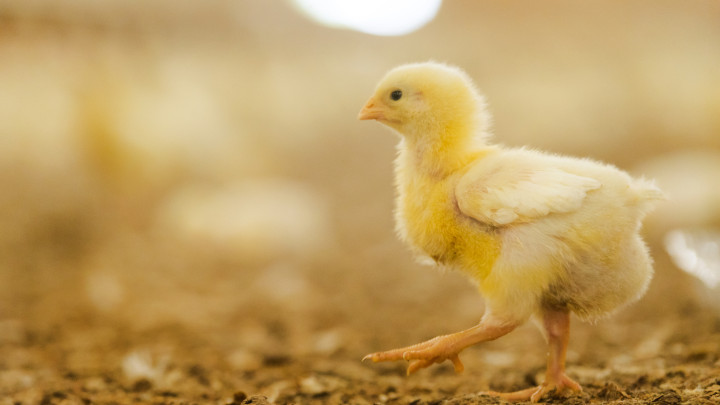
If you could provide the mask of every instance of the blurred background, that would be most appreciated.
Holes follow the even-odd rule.
[[[392,165],[397,137],[378,124],[356,121],[356,115],[384,73],[397,64],[434,59],[463,67],[489,99],[496,142],[600,159],[657,181],[671,197],[646,222],[645,233],[656,261],[656,277],[645,299],[599,326],[574,326],[570,361],[590,363],[599,350],[592,342],[605,339],[613,356],[631,339],[630,349],[649,359],[676,343],[707,345],[703,337],[720,332],[720,7],[719,1],[452,1],[388,5],[279,1],[44,1],[0,0],[0,344],[13,354],[0,366],[0,392],[36,398],[38,385],[60,382],[69,371],[76,376],[113,375],[126,383],[142,378],[157,386],[176,384],[169,371],[194,349],[205,356],[200,368],[225,367],[245,377],[213,383],[217,391],[265,392],[274,379],[257,380],[258,368],[307,362],[306,369],[327,367],[303,359],[346,359],[353,364],[366,352],[404,345],[473,325],[482,316],[482,299],[461,275],[420,266],[394,235]],[[517,342],[543,343],[538,333],[516,333],[489,351],[474,351],[480,362],[511,367],[528,354],[517,352]],[[691,321],[696,333],[685,341],[673,335],[679,319]],[[539,345],[533,358],[541,366],[544,350]]]

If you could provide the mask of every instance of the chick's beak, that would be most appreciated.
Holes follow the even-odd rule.
[[[383,110],[381,106],[378,106],[374,99],[375,98],[370,98],[363,108],[361,110],[358,115],[358,120],[368,120],[373,119],[377,120],[385,118]]]

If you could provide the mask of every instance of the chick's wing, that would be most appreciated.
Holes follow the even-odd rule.
[[[601,184],[598,180],[571,173],[562,169],[551,167],[536,167],[520,164],[507,165],[490,163],[479,165],[470,169],[460,180],[455,191],[455,195],[459,209],[464,214],[482,222],[497,226],[528,222],[544,217],[553,213],[566,213],[578,210],[589,191],[600,188]]]

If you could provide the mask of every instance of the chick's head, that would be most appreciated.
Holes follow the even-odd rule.
[[[413,140],[436,136],[475,136],[485,132],[489,123],[489,117],[486,111],[484,99],[476,89],[471,80],[463,71],[458,68],[434,62],[401,65],[389,71],[379,83],[373,95],[360,112],[358,118],[362,120],[374,119],[394,129],[406,138]]]

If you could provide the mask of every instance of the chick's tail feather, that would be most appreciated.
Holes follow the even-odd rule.
[[[635,192],[634,204],[644,213],[650,212],[658,201],[667,200],[667,195],[657,186],[653,180],[649,180],[644,178],[641,178],[636,180],[632,186]]]

